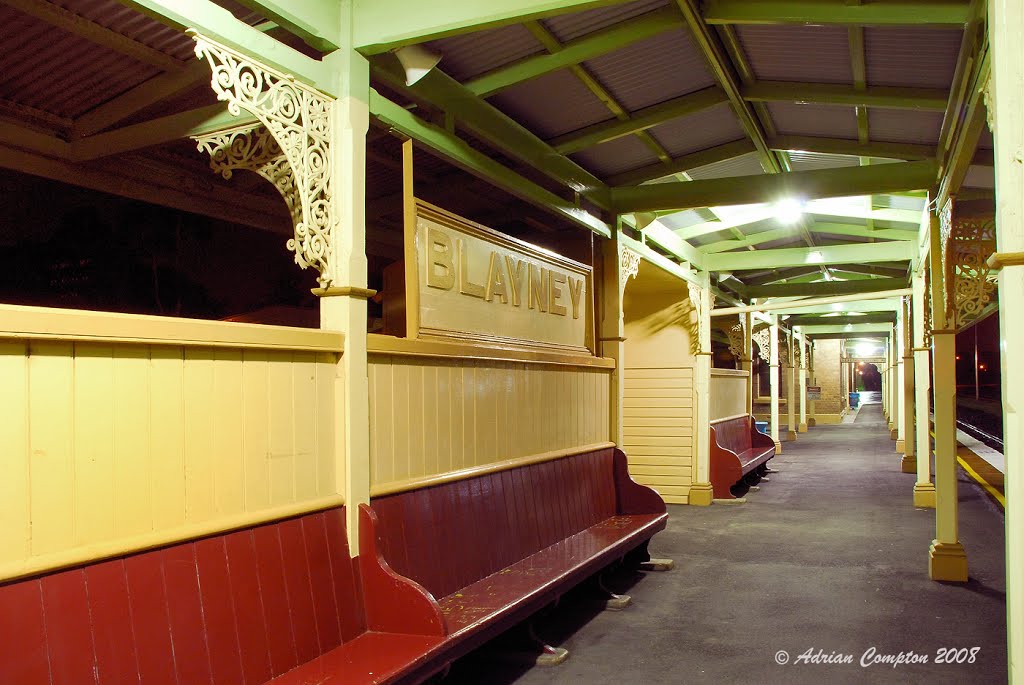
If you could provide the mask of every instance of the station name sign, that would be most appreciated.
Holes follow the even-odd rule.
[[[592,315],[592,276],[590,267],[505,235],[418,201],[415,222],[415,248],[419,309],[419,333],[426,336],[509,343],[534,347],[589,352]]]

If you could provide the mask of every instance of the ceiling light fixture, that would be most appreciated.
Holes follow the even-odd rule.
[[[406,79],[406,85],[411,86],[424,77],[441,59],[442,55],[419,45],[409,45],[394,50],[394,54],[401,64],[404,70]]]

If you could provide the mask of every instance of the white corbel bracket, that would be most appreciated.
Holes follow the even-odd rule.
[[[244,110],[256,117],[277,146],[280,156],[275,158],[269,141],[254,129],[239,129],[198,139],[200,149],[225,154],[224,161],[211,160],[211,167],[228,177],[232,168],[249,168],[270,180],[285,198],[293,217],[294,235],[287,244],[300,268],[312,266],[319,271],[318,281],[322,288],[330,287],[334,278],[332,241],[335,219],[331,184],[332,174],[331,146],[332,142],[331,112],[335,100],[317,90],[192,30],[196,56],[207,61],[212,71],[211,86],[219,100],[227,102],[229,112],[237,116]]]

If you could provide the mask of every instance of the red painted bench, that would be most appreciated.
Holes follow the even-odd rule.
[[[0,683],[15,685],[67,685],[141,683],[146,685],[259,684],[285,673],[277,682],[323,682],[305,678],[321,654],[332,654],[331,671],[342,683],[385,683],[442,641],[443,620],[420,588],[390,572],[373,549],[373,536],[362,542],[360,557],[351,560],[347,549],[344,508],[339,508],[0,585]]]
[[[775,445],[772,439],[756,430],[755,421],[752,416],[739,416],[710,422],[710,478],[715,499],[735,499],[741,497],[768,472],[767,462],[775,456]]]
[[[378,518],[378,546],[394,570],[423,586],[436,600],[445,620],[445,641],[427,654],[413,675],[428,675],[537,612],[569,589],[631,552],[641,562],[649,559],[645,548],[651,537],[667,525],[666,505],[655,491],[635,483],[628,474],[625,454],[613,447],[373,499],[371,505]]]

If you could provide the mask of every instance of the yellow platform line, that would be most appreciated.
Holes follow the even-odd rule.
[[[1005,496],[989,483],[969,465],[965,460],[958,456],[957,461],[959,464],[971,478],[981,485],[986,492],[996,500],[1004,510],[1006,505]]]

